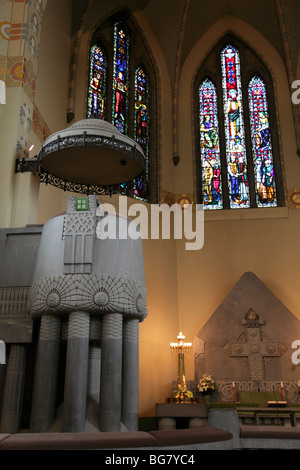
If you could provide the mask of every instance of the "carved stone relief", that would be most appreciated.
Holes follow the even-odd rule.
[[[287,351],[288,347],[284,344],[280,342],[276,343],[271,341],[269,337],[261,330],[261,327],[264,323],[253,309],[250,309],[241,323],[246,326],[246,330],[241,334],[237,341],[228,343],[224,346],[223,351],[230,357],[237,357],[242,361],[245,366],[249,366],[250,378],[253,381],[262,381],[264,378],[264,367],[271,361],[272,357],[280,357],[283,353]]]
[[[27,306],[29,290],[29,287],[6,287],[4,288],[0,288],[0,319],[19,318],[27,318],[28,316]]]
[[[196,336],[194,341],[195,381],[199,380],[203,374],[210,374],[216,382],[220,399],[224,401],[232,401],[234,381],[236,392],[241,391],[280,391],[280,385],[282,381],[286,399],[291,402],[298,400],[298,383],[300,376],[300,365],[294,364],[291,357],[294,352],[292,345],[294,341],[300,339],[300,322],[270,290],[252,272],[245,272]]]
[[[120,313],[143,320],[147,316],[146,299],[146,290],[144,283],[131,279],[104,274],[95,275],[81,274],[76,274],[72,275],[59,275],[41,279],[31,287],[29,308],[31,316],[36,317],[45,314],[64,314],[79,310],[94,314],[115,313]]]

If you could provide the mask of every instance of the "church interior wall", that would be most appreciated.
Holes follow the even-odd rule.
[[[71,55],[71,1],[69,0],[62,2],[55,0],[47,4],[43,21],[40,42],[38,67],[35,97],[35,102],[41,113],[45,118],[52,133],[65,128],[67,124],[66,119],[66,112],[68,92],[70,63]],[[58,10],[61,13],[57,14]]]
[[[257,274],[299,318],[300,313],[295,278],[299,261],[299,250],[296,249],[300,214],[298,210],[285,208],[263,209],[264,215],[255,208],[250,215],[238,210],[234,214],[230,211],[220,214],[204,212],[204,246],[200,251],[186,252],[181,241],[177,241],[178,277],[178,306],[180,331],[183,330],[190,339],[195,337],[197,324],[203,326],[239,277],[246,271],[251,271]],[[175,181],[176,193],[190,193],[196,185],[193,142],[194,130],[192,122],[192,84],[195,73],[204,56],[227,30],[235,32],[254,48],[268,64],[273,75],[278,109],[278,126],[280,134],[285,188],[297,188],[299,184],[299,168],[300,162],[296,152],[296,144],[292,111],[291,94],[286,68],[281,56],[273,46],[261,33],[241,19],[230,16],[225,16],[206,31],[187,57],[182,68],[179,99],[179,144],[180,164],[175,169]],[[193,376],[194,365],[191,359],[186,366],[188,376]]]
[[[71,1],[61,2],[56,0],[47,4],[44,16],[40,44],[38,70],[35,99],[38,108],[44,117],[52,133],[64,129],[67,125],[66,115],[69,81],[69,73],[71,57]],[[39,200],[37,211],[36,223],[41,224],[45,223],[48,219],[64,211],[65,209],[62,193],[59,189],[47,185],[40,185]],[[62,43],[65,47],[60,47]]]
[[[251,209],[251,215],[240,211],[228,214],[206,214],[204,225],[204,247],[198,251],[185,251],[184,240],[143,240],[148,316],[140,326],[140,416],[154,416],[156,403],[165,401],[171,390],[171,382],[177,378],[177,362],[170,356],[169,343],[175,340],[179,331],[183,331],[188,342],[193,339],[243,273],[253,271],[300,320],[300,303],[298,293],[298,268],[300,261],[299,245],[300,210],[288,207],[271,209]],[[274,78],[286,192],[291,189],[300,187],[300,161],[297,155],[290,87],[282,56],[265,36],[243,20],[232,17],[223,17],[204,32],[185,59],[179,84],[178,117],[178,136],[180,163],[175,168],[172,161],[173,152],[172,107],[172,79],[164,56],[154,31],[142,12],[134,12],[134,17],[143,31],[156,62],[159,78],[160,190],[176,193],[195,193],[193,131],[191,91],[196,70],[205,53],[228,29],[232,29],[254,47],[268,63]],[[40,45],[35,102],[51,132],[65,128],[69,80],[69,69],[72,53],[71,28],[71,1],[50,0],[47,5],[43,21]],[[5,210],[1,219],[1,227],[23,226],[27,223],[43,224],[50,218],[66,210],[68,194],[53,187],[40,185],[34,175],[14,175],[11,156],[18,134],[13,114],[25,97],[23,88],[12,88],[8,90],[9,111],[12,121],[1,119],[0,138],[3,145],[0,184],[5,193]],[[87,54],[91,28],[102,18],[92,18],[93,9],[88,19],[79,50],[76,80],[75,120],[83,119],[85,114],[85,99],[87,75]],[[186,362],[187,379],[194,379],[194,363],[192,358]],[[34,135],[36,147],[40,140]],[[105,201],[117,203],[106,196]],[[9,194],[14,194],[14,199],[10,201]],[[300,79],[300,64],[297,70]]]

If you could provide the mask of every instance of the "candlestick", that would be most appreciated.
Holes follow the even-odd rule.
[[[185,393],[192,393],[188,391],[186,386],[185,365],[185,355],[190,355],[192,348],[192,343],[184,342],[185,337],[181,331],[177,337],[178,342],[170,343],[171,352],[174,357],[177,357],[178,361],[178,369],[177,392],[178,395]]]

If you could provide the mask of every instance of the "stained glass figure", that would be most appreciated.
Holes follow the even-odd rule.
[[[273,160],[271,138],[269,125],[268,106],[265,83],[260,77],[255,76],[249,81],[248,92],[251,132],[252,148],[255,177],[256,193],[256,201],[258,207],[276,206],[276,192],[274,176]]]
[[[113,95],[112,120],[114,124],[120,132],[125,133],[127,132],[128,94],[129,46],[129,35],[122,23],[116,22],[114,26],[114,51],[113,74]]]
[[[149,177],[149,82],[147,74],[144,71],[142,67],[138,67],[135,72],[135,81],[134,114],[134,139],[142,147],[146,160],[146,166],[144,175],[138,178],[134,182],[134,197],[142,199],[146,199],[146,189],[147,185],[146,183]]]
[[[243,112],[240,65],[239,54],[237,49],[228,44],[221,53],[222,75],[223,99],[225,123],[226,152],[228,176],[230,208],[245,208],[250,207],[249,188],[247,174],[247,164]]]
[[[199,87],[199,111],[200,133],[201,164],[202,170],[202,189],[204,209],[222,209],[223,205],[221,179],[221,168],[220,157],[219,134],[218,113],[217,102],[217,95],[215,86],[210,79],[205,79]]]
[[[88,105],[87,116],[90,117],[104,119],[105,115],[106,87],[106,76],[107,62],[105,54],[102,48],[97,45],[93,45],[90,51],[90,61],[89,80],[88,101]]]

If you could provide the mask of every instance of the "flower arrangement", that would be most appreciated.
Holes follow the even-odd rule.
[[[193,400],[193,394],[192,392],[187,390],[188,389],[180,390],[178,389],[176,393],[173,396],[174,399],[178,402],[189,402]]]
[[[215,389],[215,383],[211,376],[212,375],[204,374],[202,378],[199,381],[197,385],[197,389],[200,393],[207,394],[211,394]]]

